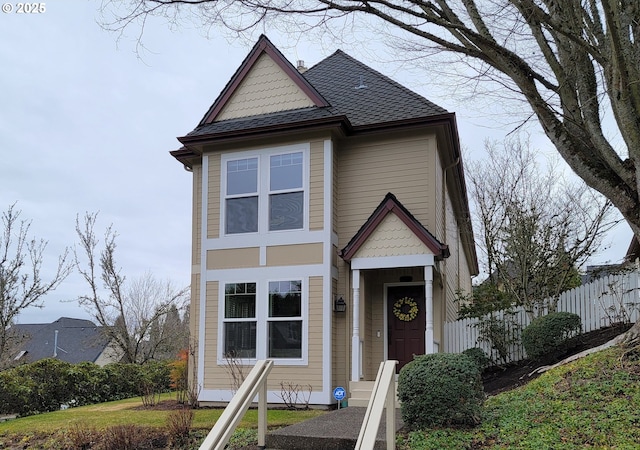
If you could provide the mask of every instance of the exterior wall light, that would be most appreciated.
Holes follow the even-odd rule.
[[[346,306],[347,306],[345,301],[341,296],[335,300],[334,303],[334,312],[343,313],[346,311]]]

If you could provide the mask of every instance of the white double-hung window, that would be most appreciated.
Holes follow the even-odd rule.
[[[274,155],[270,156],[269,185],[269,231],[298,229],[302,229],[304,225],[304,202],[303,179],[303,152]]]
[[[226,174],[226,199],[225,203],[226,213],[226,234],[258,232],[258,157],[253,158],[239,159],[227,161]]]
[[[274,281],[266,280],[254,282],[224,283],[224,302],[222,320],[222,354],[224,358],[245,359],[258,359],[269,358],[283,360],[287,363],[301,362],[305,356],[305,312],[306,306],[302,280],[298,279]]]
[[[299,147],[293,151],[283,148],[264,151],[254,156],[236,158],[233,154],[223,156],[224,234],[228,235],[304,229],[305,223],[305,180],[307,152]]]

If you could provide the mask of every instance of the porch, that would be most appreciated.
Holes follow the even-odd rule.
[[[350,378],[348,382],[348,406],[365,407],[369,400],[377,368],[382,361],[391,360],[399,360],[397,372],[416,355],[439,352],[442,337],[444,312],[442,295],[443,291],[439,282],[433,283],[434,273],[438,280],[438,273],[433,266],[416,266],[400,268],[388,268],[356,269],[351,271],[352,279],[351,343],[350,347],[351,361]]]

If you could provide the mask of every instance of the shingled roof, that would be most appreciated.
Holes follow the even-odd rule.
[[[107,346],[109,340],[91,320],[62,317],[52,323],[38,324],[17,324],[12,327],[13,331],[23,339],[17,353],[25,360],[32,362],[45,358],[49,358],[55,355],[59,359],[71,363],[77,363],[86,361],[95,362]]]
[[[303,75],[329,103],[336,114],[346,116],[353,127],[362,127],[442,115],[448,112],[428,100],[339,50],[307,71]]]
[[[303,74],[299,74],[264,35],[260,39],[196,128],[180,140],[185,144],[206,137],[222,136],[230,133],[251,132],[277,127],[333,123],[340,122],[345,129],[352,130],[411,122],[428,118],[442,118],[450,113],[421,96],[339,50],[317,64]],[[218,121],[213,120],[224,102],[228,99],[248,68],[255,60],[259,51],[266,51],[299,85],[306,86],[305,90],[314,94],[314,98],[327,101],[316,101],[316,106],[293,110]]]

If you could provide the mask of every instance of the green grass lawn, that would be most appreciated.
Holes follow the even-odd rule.
[[[135,409],[142,406],[141,398],[133,398],[125,400],[103,403],[25,417],[0,423],[0,435],[7,433],[21,433],[37,431],[50,432],[66,428],[75,423],[80,423],[89,427],[100,429],[115,425],[134,423],[139,426],[164,427],[170,411]],[[324,413],[323,411],[313,410],[302,411],[268,410],[268,417],[267,421],[269,427],[280,427],[299,422]],[[210,429],[221,414],[222,409],[197,409],[195,413],[193,428]],[[257,428],[257,410],[250,409],[240,423],[239,428]],[[176,394],[162,394],[161,400],[174,399]]]
[[[549,372],[520,388],[498,395],[487,400],[482,424],[474,428],[442,428],[423,431],[399,432],[397,441],[399,450],[418,449],[458,450],[469,449],[618,449],[640,449],[640,353],[623,353],[621,348],[613,348],[587,357]],[[23,436],[27,439],[37,433],[57,433],[72,429],[75,423],[84,428],[104,429],[119,424],[134,424],[138,426],[163,428],[170,411],[134,409],[142,405],[140,399],[130,399],[27,417],[0,423],[0,448],[13,436]],[[293,424],[324,413],[320,411],[300,411],[268,410],[268,427],[278,427]],[[257,410],[249,410],[237,430],[239,444],[231,445],[235,448],[250,444],[255,437]],[[195,411],[194,428],[203,430],[200,434],[200,440],[221,414],[221,409],[201,409]],[[29,447],[14,448],[58,448],[54,446]],[[163,399],[173,398],[168,393]]]
[[[554,449],[640,449],[640,355],[623,355],[621,348],[614,348],[587,357],[549,372],[520,388],[487,399],[484,421],[477,428],[465,429],[446,428],[412,432],[399,437],[398,449]]]
[[[54,435],[78,427],[86,429],[94,429],[99,430],[118,425],[136,424],[136,426],[162,428],[166,426],[167,418],[171,411],[165,410],[139,409],[142,405],[140,397],[125,400],[109,402],[19,418],[0,423],[0,448],[4,448],[2,439],[16,441],[15,436],[23,436],[32,440],[34,435]],[[270,409],[267,414],[268,428],[277,428],[293,424],[326,413],[318,410],[294,411]],[[222,413],[222,409],[196,409],[192,428],[204,430],[202,436],[211,428]],[[248,439],[257,436],[253,430],[257,428],[257,410],[251,408],[245,415],[238,427],[238,436],[249,435]],[[161,400],[175,399],[175,394],[163,394]],[[54,443],[49,446],[44,442],[40,448],[56,448]]]

